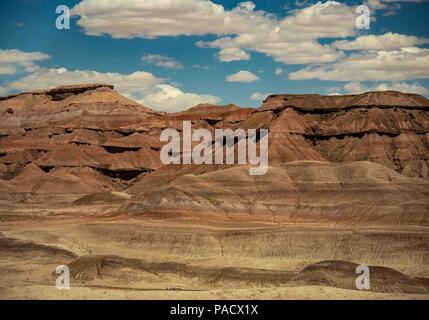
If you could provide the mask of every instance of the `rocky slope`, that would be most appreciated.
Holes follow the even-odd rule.
[[[270,95],[259,109],[240,108],[234,105],[221,106],[199,105],[184,112],[167,114],[153,111],[122,96],[109,85],[91,85],[69,86],[0,98],[0,185],[3,193],[83,194],[116,191],[124,191],[134,196],[121,208],[123,212],[145,213],[154,210],[188,210],[221,212],[225,214],[242,213],[260,214],[274,221],[289,220],[298,221],[314,218],[331,221],[341,219],[349,221],[371,220],[383,223],[429,224],[429,101],[422,96],[397,92],[376,92],[344,96],[292,95]],[[269,129],[269,169],[267,175],[258,177],[249,176],[247,166],[198,166],[192,165],[162,166],[159,155],[162,145],[159,140],[161,130],[167,128],[181,129],[183,120],[193,121],[193,128],[205,128],[213,131],[217,128]]]

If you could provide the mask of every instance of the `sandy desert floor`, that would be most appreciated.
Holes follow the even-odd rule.
[[[375,225],[370,227],[312,223],[294,224],[265,222],[257,217],[200,213],[172,212],[132,215],[117,212],[121,202],[75,203],[79,196],[26,198],[12,205],[9,201],[0,201],[0,299],[7,299],[396,299],[429,299],[429,228],[415,226],[399,227]],[[371,272],[371,288],[368,292],[355,289],[355,267],[352,263],[369,265]],[[71,273],[70,290],[59,290],[55,288],[56,277],[55,270],[58,265],[68,265]]]

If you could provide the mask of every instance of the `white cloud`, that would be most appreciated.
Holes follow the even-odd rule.
[[[309,66],[295,72],[289,73],[289,79],[294,80],[301,80],[316,79],[325,80],[348,81],[385,80],[395,80],[393,81],[429,78],[429,49],[411,47],[393,51],[383,51],[355,54],[345,58],[338,62],[332,64],[317,66]]]
[[[409,47],[413,47],[417,45],[428,44],[429,40],[428,38],[419,38],[415,36],[404,35],[395,33],[390,32],[382,35],[371,35],[361,36],[351,41],[345,40],[334,41],[333,45],[337,48],[343,50],[392,50],[404,48]]]
[[[9,93],[7,89],[2,87],[0,87],[0,97],[3,96],[5,96]]]
[[[250,59],[250,55],[245,51],[242,49],[238,47],[226,47],[228,48],[223,48],[220,52],[219,50],[218,56],[219,60],[224,61],[222,62],[241,61],[245,61]]]
[[[299,1],[301,0],[296,0],[295,3],[296,6],[299,7],[303,7],[308,5],[309,4],[309,0],[305,0]]]
[[[210,66],[207,65],[195,64],[192,66],[192,68],[197,69],[207,70],[210,69]]]
[[[374,10],[378,10],[385,9],[387,7],[383,2],[382,0],[368,0],[364,2],[364,5],[366,5],[370,8]]]
[[[293,36],[297,39],[302,36],[308,39],[314,39],[318,37],[330,37],[347,36],[353,33],[354,27],[354,14],[352,8],[335,1],[319,2],[306,8],[294,11],[292,15],[280,20],[273,15],[263,11],[255,11],[256,5],[250,1],[239,3],[238,6],[229,11],[222,6],[207,0],[130,0],[126,1],[116,0],[83,0],[71,10],[71,14],[79,17],[78,24],[84,28],[87,34],[94,35],[108,34],[115,38],[131,38],[135,37],[152,38],[163,36],[196,35],[215,34],[215,35],[263,33],[265,31],[272,31],[283,32],[290,28],[290,35],[299,30],[301,34]]]
[[[275,71],[275,75],[279,76],[283,75],[284,72],[283,69],[279,68],[276,68]]]
[[[0,50],[0,75],[9,75],[14,74],[21,70],[26,71],[33,71],[36,67],[36,63],[48,59],[49,55],[39,52],[25,52],[15,49],[10,50]]]
[[[28,91],[51,88],[61,85],[76,84],[101,83],[113,84],[118,92],[134,100],[141,102],[147,106],[157,110],[173,112],[186,109],[200,103],[207,103],[216,104],[220,102],[220,98],[209,95],[202,95],[194,93],[187,93],[171,85],[165,84],[163,79],[157,77],[151,73],[143,71],[137,71],[129,74],[125,74],[110,72],[101,72],[89,70],[68,70],[65,68],[45,68],[37,67],[30,73],[14,81],[8,83],[0,88],[0,94],[5,95],[14,92]]]
[[[222,6],[209,1],[197,0],[178,0],[174,1],[164,0],[130,0],[126,1],[112,0],[84,0],[72,9],[72,14],[80,16],[78,24],[84,28],[86,33],[92,35],[108,34],[115,38],[131,38],[135,37],[154,38],[163,36],[194,35],[212,34],[224,37],[204,45],[210,47],[221,49],[218,57],[224,61],[247,60],[249,50],[260,52],[273,57],[276,61],[293,64],[327,62],[331,62],[341,57],[340,53],[330,46],[320,44],[316,39],[323,38],[334,38],[350,36],[355,32],[355,14],[352,8],[335,1],[319,2],[306,8],[293,11],[291,15],[280,19],[269,13],[255,10],[255,4],[249,1],[241,3],[235,8],[229,11]]]
[[[375,10],[382,10],[383,12],[383,16],[387,16],[396,15],[401,8],[402,8],[401,3],[418,3],[427,2],[427,0],[367,0],[363,3],[372,9]]]
[[[161,36],[196,35],[201,35],[209,33],[217,34],[220,29],[224,29],[226,14],[223,6],[215,4],[209,1],[199,0],[178,0],[174,1],[166,0],[130,0],[126,1],[114,0],[83,0],[71,10],[71,15],[79,15],[78,25],[82,26],[87,34],[92,35],[97,35],[108,34],[115,38],[132,38],[136,37],[149,38],[155,38]]]
[[[429,94],[429,90],[416,82],[412,83],[400,82],[385,82],[378,84],[370,86],[365,85],[359,82],[350,82],[346,84],[345,83],[344,88],[347,93],[361,93],[371,91],[399,91],[407,93],[415,93],[425,95]]]
[[[17,71],[17,67],[15,65],[11,64],[4,64],[0,63],[0,75],[15,74]]]
[[[161,111],[171,112],[175,112],[182,111],[201,103],[214,104],[219,104],[221,100],[218,97],[209,95],[200,95],[192,93],[185,93],[179,89],[169,85],[161,84],[151,89],[147,95],[143,99],[139,101],[144,105],[155,109]]]
[[[380,35],[361,36],[353,40],[336,41],[335,45],[321,44],[318,40],[328,38],[335,39],[356,36],[354,7],[335,1],[318,2],[298,9],[289,11],[287,15],[281,18],[273,14],[256,9],[256,5],[249,1],[240,3],[234,8],[229,10],[220,5],[208,0],[83,0],[72,9],[72,14],[78,16],[78,24],[83,27],[86,33],[95,36],[106,34],[116,38],[153,38],[169,36],[194,36],[211,34],[217,36],[215,40],[208,42],[198,41],[197,45],[204,48],[219,48],[217,56],[222,62],[249,60],[251,51],[259,52],[271,57],[276,61],[288,64],[313,64],[292,74],[289,79],[301,79],[316,78],[326,80],[338,79],[346,81],[374,79],[379,80],[389,79],[388,73],[394,69],[394,80],[402,80],[427,73],[413,70],[415,60],[426,62],[416,54],[404,52],[405,48],[412,47],[427,43],[427,39],[420,39],[416,37],[391,33]],[[417,0],[367,0],[366,4],[374,10],[392,11],[400,8],[399,2],[421,2]],[[350,56],[349,50],[380,51]],[[361,76],[356,67],[360,62],[376,68],[372,70],[364,66]],[[387,67],[378,66],[383,59],[387,59]],[[389,63],[399,61],[397,69]],[[384,51],[397,50],[389,56]],[[407,68],[411,65],[412,70],[408,76]]]
[[[386,12],[390,12],[390,15],[396,14],[399,9],[400,11],[401,7],[400,2],[422,2],[419,0],[368,0],[363,3],[369,7],[374,10],[381,10]]]
[[[353,94],[357,93],[361,93],[370,91],[369,87],[365,86],[360,82],[356,81],[353,82],[345,83],[344,88],[347,93],[351,93]]]
[[[399,82],[395,82],[393,83],[382,83],[378,85],[375,87],[375,91],[385,91],[389,90],[405,92],[410,93],[415,93],[425,95],[429,94],[429,90],[418,83],[417,82],[409,84],[407,83]]]
[[[299,42],[299,38],[304,39],[331,38],[344,37],[353,35],[355,31],[355,20],[356,16],[353,8],[336,1],[319,2],[317,3],[305,8],[292,12],[295,14],[285,18],[281,21],[279,26],[282,31],[287,31],[294,34],[294,38]],[[304,37],[300,38],[302,34]]]
[[[160,67],[170,69],[180,69],[184,66],[180,63],[174,59],[169,57],[157,54],[147,54],[141,58],[142,62],[146,63],[147,64],[153,64]]]
[[[260,80],[260,78],[254,74],[248,71],[243,70],[234,74],[227,76],[225,80],[228,82],[242,82],[247,83],[254,82]]]
[[[354,24],[355,16],[352,8],[334,1],[328,1],[324,3],[319,2],[309,7],[294,11],[292,15],[280,20],[268,15],[258,16],[264,23],[260,25],[255,24],[244,32],[237,33],[233,36],[222,37],[210,42],[198,42],[197,45],[201,47],[219,48],[222,50],[233,47],[256,51],[273,57],[276,61],[291,64],[323,63],[332,62],[342,57],[342,53],[337,51],[334,47],[320,44],[316,39],[323,38],[332,38],[350,36],[354,34],[355,28]],[[247,12],[246,18],[251,21],[256,12]]]
[[[288,64],[311,64],[289,75],[289,79],[294,80],[312,79],[346,81],[402,81],[416,79],[429,78],[429,49],[415,47],[427,43],[429,39],[422,39],[414,36],[389,33],[382,35],[365,35],[353,39],[356,35],[354,7],[335,1],[320,2],[288,12],[287,16],[281,17],[256,9],[256,5],[249,1],[241,3],[231,10],[209,0],[83,0],[71,10],[87,34],[98,36],[105,34],[115,38],[152,38],[174,36],[214,35],[214,41],[196,43],[203,48],[215,48],[219,50],[217,57],[223,62],[249,60],[253,50],[271,57],[276,61]],[[0,55],[0,74],[12,74],[23,68],[28,72],[38,73],[36,62],[47,58],[34,56],[29,62],[15,63],[4,63]],[[181,68],[181,64],[175,60],[165,56],[153,54],[142,57],[143,62],[173,69]],[[417,0],[367,0],[373,9],[396,10],[395,2],[420,2]],[[252,82],[260,79],[246,70],[227,77],[226,81]],[[161,90],[157,85],[165,85],[164,81],[151,75],[156,79],[155,83],[148,86],[154,96],[171,96],[172,90]],[[323,45],[318,41],[323,38],[337,39],[332,45]],[[142,100],[146,91],[135,89],[139,93],[131,92],[132,96]],[[59,69],[45,69],[38,71],[40,75],[50,70]],[[282,71],[279,67],[275,72],[278,76],[282,75]],[[123,84],[126,91],[133,84]],[[117,78],[131,76],[117,74]],[[69,73],[93,71],[66,71]],[[346,37],[353,40],[337,40]]]
[[[262,101],[266,99],[269,95],[270,94],[263,94],[259,92],[255,92],[251,95],[250,100],[258,101]]]
[[[29,91],[50,88],[62,85],[76,84],[95,83],[102,83],[113,84],[119,92],[132,98],[138,98],[148,90],[158,84],[162,83],[162,79],[156,77],[149,72],[141,71],[134,72],[130,74],[110,73],[105,73],[88,70],[68,70],[65,68],[39,68],[38,70],[6,85],[5,89],[10,92],[13,91]]]

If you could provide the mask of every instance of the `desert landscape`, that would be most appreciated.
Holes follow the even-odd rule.
[[[303,95],[271,95],[256,109],[234,106],[198,105],[184,112],[169,113],[154,111],[123,96],[108,84],[64,86],[40,91],[25,92],[0,99],[0,299],[429,299],[429,101],[421,95],[389,91],[337,96]],[[218,128],[269,129],[269,167],[266,175],[250,176],[246,165],[163,165],[160,160],[160,131],[166,128],[181,129],[184,120],[191,121],[194,127],[213,131]],[[356,265],[367,264],[371,272],[370,290],[358,290],[355,285]],[[56,289],[56,267],[64,264],[70,268],[70,290]]]

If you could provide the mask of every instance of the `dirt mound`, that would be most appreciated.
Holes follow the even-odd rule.
[[[0,181],[4,186],[3,192],[17,193],[50,194],[81,194],[98,192],[119,189],[121,186],[110,179],[105,177],[96,171],[90,168],[60,168],[51,170],[47,172],[44,171],[34,164],[30,163],[22,169],[16,177],[8,181]]]
[[[86,195],[76,200],[71,204],[76,205],[90,205],[100,203],[119,202],[128,200],[132,197],[131,196],[125,193],[117,192],[112,192],[114,191],[107,193],[95,193]]]
[[[12,256],[17,257],[24,258],[28,259],[36,257],[40,258],[47,257],[56,257],[74,259],[78,256],[70,251],[52,246],[37,243],[29,241],[24,241],[16,239],[4,237],[0,232],[0,253],[2,257]]]
[[[215,287],[221,285],[229,285],[234,284],[240,286],[282,285],[293,286],[325,286],[352,290],[356,290],[355,280],[359,276],[356,272],[357,264],[344,261],[324,261],[308,266],[297,274],[292,272],[285,272],[277,270],[250,269],[242,268],[222,268],[199,266],[194,266],[173,262],[149,262],[138,259],[132,259],[115,256],[90,255],[81,257],[68,264],[72,278],[81,282],[106,279],[120,279],[128,282],[132,280],[137,281],[144,279],[158,282],[172,277],[184,279],[197,286],[204,287]],[[429,280],[421,278],[412,278],[390,268],[374,266],[369,266],[370,272],[370,291],[390,293],[406,293],[425,294],[429,293]]]
[[[299,161],[289,163],[281,167],[269,167],[267,174],[263,176],[248,176],[248,165],[202,172],[194,171],[188,168],[172,170],[163,174],[155,172],[146,176],[127,191],[136,195],[119,211],[141,213],[157,209],[172,210],[177,209],[192,210],[203,212],[266,214],[268,219],[278,222],[284,221],[303,222],[307,220],[332,222],[346,224],[404,224],[429,225],[427,213],[429,202],[429,182],[424,179],[409,178],[383,166],[370,162],[335,163],[311,161]]]
[[[142,281],[142,279],[149,281],[157,281],[169,285],[167,279],[174,278],[182,279],[186,282],[203,287],[216,287],[222,284],[232,285],[231,283],[246,285],[262,285],[285,284],[294,276],[292,272],[259,269],[235,268],[231,267],[227,268],[195,266],[174,262],[150,262],[138,259],[132,259],[115,256],[90,255],[81,257],[75,260],[68,265],[71,277],[78,281],[84,282],[109,278],[118,279],[122,281]]]
[[[80,280],[90,280],[95,279],[108,274],[113,270],[118,269],[124,268],[133,269],[141,269],[140,265],[138,260],[124,258],[116,256],[103,256],[94,255],[90,256],[84,256],[77,259],[70,263],[68,266],[70,269],[70,276],[75,279]]]
[[[325,286],[356,290],[356,278],[360,275],[355,272],[358,264],[345,261],[324,261],[309,266],[303,269],[298,275],[293,278],[294,284]],[[398,271],[389,268],[377,266],[368,266],[370,271],[370,290],[375,292],[398,293],[414,293],[425,294],[429,293],[429,279],[422,279],[409,277]]]

